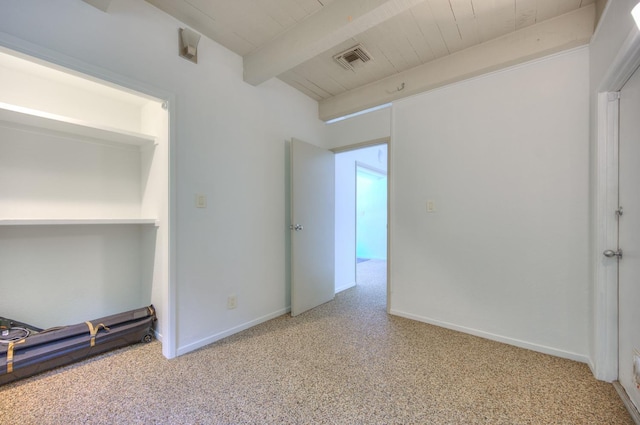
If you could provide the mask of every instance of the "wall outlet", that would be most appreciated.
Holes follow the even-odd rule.
[[[234,294],[230,295],[229,294],[227,301],[227,308],[230,309],[235,309],[237,306],[237,296]]]

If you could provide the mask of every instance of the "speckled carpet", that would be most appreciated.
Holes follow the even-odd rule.
[[[386,267],[383,261],[367,261],[359,265],[359,285],[338,294],[335,300],[295,318],[285,315],[173,360],[165,360],[158,342],[125,348],[18,382],[0,387],[0,424],[386,424],[633,424],[612,385],[595,380],[586,365],[385,314],[385,283],[373,277]]]

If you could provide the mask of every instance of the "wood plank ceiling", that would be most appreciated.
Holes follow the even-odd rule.
[[[256,85],[269,78],[276,77],[319,102],[321,119],[328,119],[451,82],[445,75],[429,77],[434,81],[416,81],[420,74],[434,73],[448,61],[460,61],[467,55],[471,61],[475,50],[493,49],[494,62],[459,72],[463,76],[469,76],[587,43],[595,26],[595,0],[269,0],[146,0],[206,36],[228,48],[244,58],[246,81]],[[347,70],[334,61],[333,56],[360,43],[374,59]],[[500,50],[522,51],[520,61],[517,53],[496,54]],[[412,78],[410,90],[400,93]]]

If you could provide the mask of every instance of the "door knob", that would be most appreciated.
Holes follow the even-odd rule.
[[[621,249],[620,249],[616,251],[611,250],[607,250],[603,252],[603,256],[611,258],[612,257],[622,258],[622,256],[623,254]]]
[[[303,230],[303,226],[299,224],[294,224],[296,225],[291,224],[293,225],[290,225],[290,230],[300,231]]]

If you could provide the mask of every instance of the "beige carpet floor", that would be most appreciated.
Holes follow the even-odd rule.
[[[360,263],[359,286],[338,294],[335,300],[295,318],[285,315],[173,360],[163,358],[159,342],[125,348],[18,382],[0,387],[0,424],[440,424],[633,424],[611,384],[595,381],[587,365],[498,343],[385,314],[385,282],[373,277],[384,271],[384,261]]]

